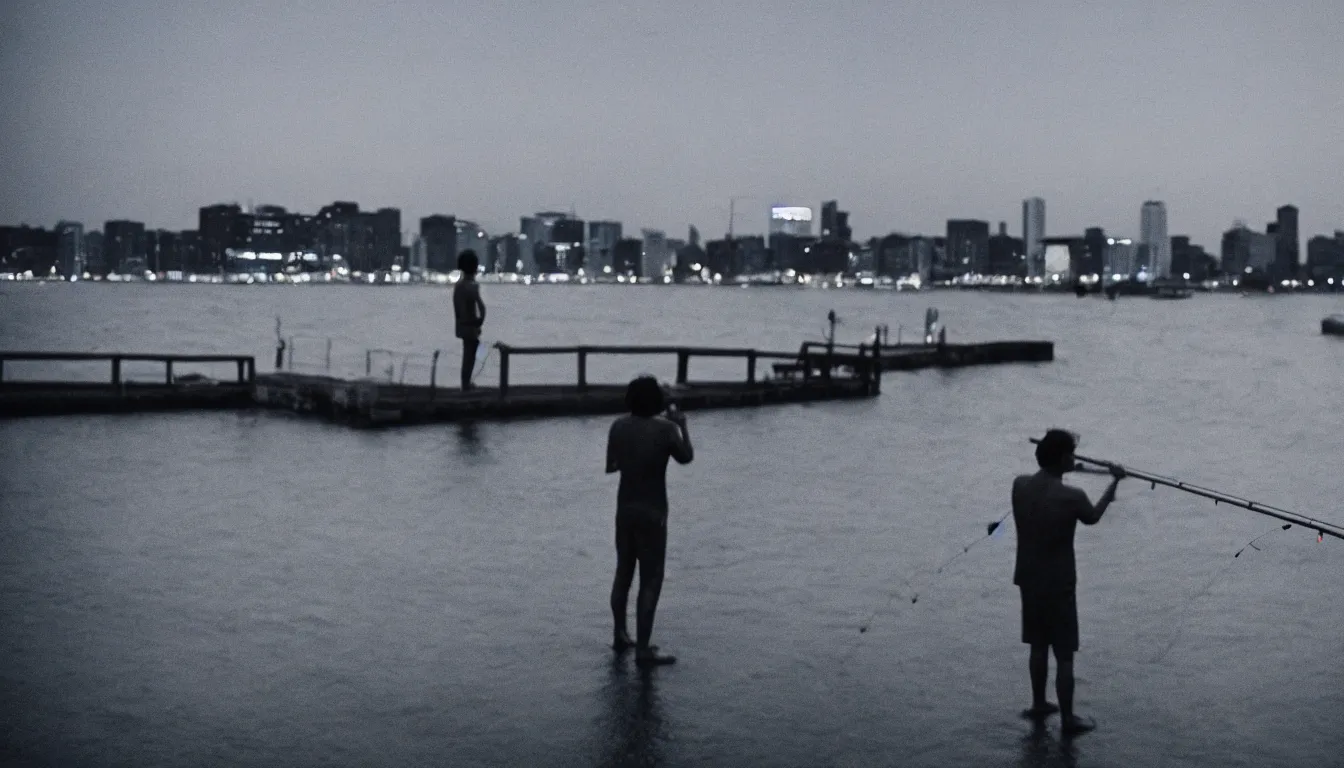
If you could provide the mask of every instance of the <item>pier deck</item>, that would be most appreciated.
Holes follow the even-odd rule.
[[[285,410],[354,426],[387,426],[482,419],[507,419],[612,414],[625,412],[625,385],[588,382],[588,360],[595,356],[676,356],[676,380],[668,386],[668,396],[684,410],[754,407],[765,405],[872,397],[880,395],[882,372],[1009,362],[1036,362],[1053,360],[1053,343],[1025,341],[976,344],[852,345],[804,342],[798,352],[773,352],[750,349],[653,346],[521,347],[498,343],[498,385],[466,391],[437,386],[437,352],[427,385],[395,383],[373,377],[350,379],[280,370],[269,374],[256,374],[254,358],[246,356],[16,352],[0,352],[0,417],[256,407]],[[5,361],[107,362],[111,377],[105,382],[55,381],[18,381],[5,377]],[[572,356],[576,376],[567,383],[519,384],[510,382],[510,365],[522,356]],[[692,358],[740,359],[746,374],[740,381],[694,381],[689,370]],[[174,376],[174,365],[207,364],[236,365],[236,380],[222,381],[193,376]],[[163,378],[155,382],[129,381],[122,376],[122,364],[129,361],[162,363]]]

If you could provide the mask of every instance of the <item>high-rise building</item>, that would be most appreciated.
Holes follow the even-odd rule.
[[[1311,238],[1307,244],[1306,274],[1307,278],[1344,288],[1344,231],[1336,231],[1332,237],[1322,235]]]
[[[1277,253],[1277,242],[1275,237],[1271,235],[1252,231],[1243,223],[1239,223],[1224,233],[1221,246],[1221,266],[1224,273],[1232,277],[1243,277],[1253,275],[1266,280],[1273,268]]]
[[[946,247],[945,258],[953,274],[987,274],[989,270],[989,222],[978,220],[961,220],[953,219],[947,221]]]
[[[85,269],[84,232],[83,226],[81,222],[62,221],[54,228],[57,240],[57,254],[56,265],[60,274],[67,278],[81,276]]]
[[[1103,275],[1107,281],[1129,280],[1137,274],[1139,268],[1136,244],[1132,239],[1107,237],[1107,247],[1103,269]]]
[[[671,265],[670,250],[665,231],[645,228],[641,230],[643,245],[641,276],[651,278],[660,278]]]
[[[832,200],[822,203],[821,224],[821,239],[826,240],[836,240],[847,243],[852,240],[852,231],[848,224],[848,212],[839,210],[837,201]]]
[[[585,239],[584,222],[563,212],[547,211],[520,219],[520,237],[526,274],[545,274],[557,272],[572,272],[582,265],[583,243]]]
[[[1277,280],[1296,278],[1299,266],[1300,254],[1298,220],[1298,209],[1292,205],[1286,205],[1277,209],[1276,216],[1277,231],[1276,235],[1276,254],[1273,278]]]
[[[998,233],[988,239],[988,275],[1026,277],[1025,251],[1023,241],[1008,234],[1006,222],[1000,222]]]
[[[1029,277],[1041,277],[1044,273],[1044,241],[1046,230],[1046,218],[1045,201],[1037,196],[1023,200],[1023,238]]]
[[[1141,207],[1140,244],[1147,253],[1146,265],[1151,280],[1165,278],[1171,276],[1171,247],[1167,224],[1167,216],[1164,203],[1160,201],[1145,201]]]
[[[456,252],[454,260],[467,250],[472,250],[477,256],[479,264],[483,269],[487,267],[489,244],[489,238],[484,229],[474,222],[461,219],[457,219],[455,223],[456,233]]]
[[[103,251],[104,235],[100,230],[93,230],[85,233],[83,245],[86,271],[96,275],[106,274],[106,270]]]
[[[456,242],[457,230],[455,217],[447,215],[432,215],[421,218],[419,232],[421,246],[424,257],[424,269],[429,272],[446,274],[456,269],[457,246]]]
[[[613,260],[616,244],[623,238],[622,223],[617,221],[588,221],[588,236],[586,254],[586,261],[589,271],[596,273],[600,273],[613,266]]]
[[[524,271],[524,265],[522,260],[521,243],[519,235],[510,233],[490,239],[491,256],[488,260],[487,270],[492,272],[517,273]]]
[[[203,256],[209,266],[207,271],[218,272],[224,268],[226,263],[226,250],[234,247],[234,244],[245,238],[250,227],[242,219],[243,213],[241,207],[236,204],[218,204],[199,208],[198,230],[200,234]]]
[[[613,271],[620,275],[628,275],[642,278],[643,254],[643,244],[641,240],[633,238],[622,238],[616,245],[613,255]]]
[[[365,215],[369,221],[372,238],[370,260],[371,268],[379,270],[390,270],[393,265],[398,263],[402,243],[401,212],[398,208],[385,207]]]
[[[109,273],[127,274],[143,272],[146,268],[145,251],[146,243],[144,223],[124,220],[107,221],[104,226],[104,259],[106,268]]]
[[[1099,227],[1092,227],[1085,230],[1083,241],[1083,250],[1084,254],[1079,266],[1079,277],[1085,275],[1090,276],[1095,275],[1099,277],[1104,273],[1106,261],[1107,246],[1107,239],[1104,229]]]
[[[769,234],[785,234],[800,237],[810,237],[813,214],[810,208],[802,206],[773,205],[770,210],[769,227]]]

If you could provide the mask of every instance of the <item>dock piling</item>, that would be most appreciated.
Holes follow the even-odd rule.
[[[173,385],[174,380],[173,373],[173,362],[172,359],[165,361],[165,383],[170,386]]]
[[[504,399],[508,393],[509,385],[509,346],[497,342],[496,346],[500,352],[499,393],[500,399]]]
[[[587,360],[587,349],[581,346],[576,353],[577,363],[577,385],[580,390],[587,390],[586,366]]]
[[[680,349],[677,352],[677,364],[676,383],[679,385],[684,385],[688,382],[689,354],[688,350]]]
[[[440,350],[436,349],[433,353],[432,357],[430,381],[430,387],[431,399],[435,398],[437,389],[436,386],[437,364],[440,356]]]
[[[756,384],[756,378],[757,351],[753,349],[748,352],[747,361],[747,382],[750,384]]]

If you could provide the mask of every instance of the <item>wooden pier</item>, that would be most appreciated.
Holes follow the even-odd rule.
[[[1053,343],[1028,341],[975,344],[839,344],[806,341],[797,352],[772,352],[753,349],[669,346],[600,346],[526,347],[497,343],[498,385],[465,391],[437,386],[437,353],[426,385],[394,382],[370,376],[357,379],[281,370],[284,356],[277,353],[276,373],[257,374],[253,356],[27,352],[0,352],[0,417],[256,407],[279,409],[355,426],[385,426],[484,419],[503,419],[615,414],[625,412],[625,383],[593,383],[588,377],[588,361],[599,356],[670,356],[676,359],[675,380],[667,385],[669,398],[684,410],[754,407],[775,404],[866,398],[880,395],[883,372],[1013,362],[1039,362],[1053,360]],[[110,375],[106,381],[22,381],[6,377],[5,362],[106,362]],[[573,359],[574,378],[561,383],[521,384],[511,380],[511,366],[524,357],[567,356]],[[693,359],[740,360],[744,374],[737,380],[694,380],[690,374]],[[162,363],[162,379],[135,382],[122,375],[124,362]],[[237,371],[232,380],[215,380],[195,374],[175,375],[184,365],[227,365]]]
[[[0,351],[0,417],[11,417],[99,413],[121,413],[249,407],[252,403],[256,361],[250,356]],[[105,381],[34,381],[6,379],[6,362],[106,363],[110,374]],[[182,365],[225,365],[236,369],[236,380],[216,380],[194,375],[176,376]],[[159,381],[139,381],[123,376],[123,367],[128,361],[163,364],[163,378]]]
[[[260,375],[255,384],[255,399],[261,406],[291,410],[357,426],[384,426],[481,419],[500,419],[613,414],[625,412],[625,384],[604,384],[588,382],[588,360],[597,356],[676,356],[676,377],[666,394],[683,410],[754,407],[763,405],[872,397],[880,393],[881,371],[880,352],[872,349],[859,352],[806,377],[769,376],[759,369],[768,361],[798,361],[798,354],[747,349],[661,346],[600,346],[522,347],[496,343],[499,362],[499,386],[463,390],[386,383],[371,379],[350,380],[288,372]],[[510,366],[519,356],[573,356],[575,363],[575,380],[562,384],[513,384],[510,379]],[[690,362],[696,358],[740,359],[746,368],[742,381],[693,381],[690,376]]]

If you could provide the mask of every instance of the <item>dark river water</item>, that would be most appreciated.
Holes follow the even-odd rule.
[[[1034,468],[1029,438],[1056,424],[1083,434],[1080,451],[1344,523],[1344,340],[1321,336],[1318,320],[1340,306],[1329,297],[1083,300],[1062,296],[690,288],[485,286],[488,341],[709,344],[794,349],[836,308],[841,340],[856,340],[878,322],[913,328],[936,305],[953,339],[1044,338],[1057,342],[1055,363],[887,375],[878,400],[690,414],[697,461],[670,471],[669,567],[654,638],[680,662],[644,675],[609,651],[615,479],[602,473],[606,418],[357,431],[263,411],[0,421],[0,761],[7,765],[106,766],[506,765],[511,766],[1324,766],[1344,764],[1344,548],[1298,528],[1274,533],[1236,559],[1232,554],[1276,521],[1130,479],[1100,525],[1079,531],[1078,709],[1099,721],[1097,732],[1062,743],[1055,718],[1041,734],[1016,715],[1030,697],[1012,570],[1013,534],[980,542],[936,576],[932,573],[1006,511],[1011,477]],[[277,315],[299,366],[332,370],[425,379],[436,346],[451,378],[457,355],[445,289],[11,284],[0,287],[0,348],[249,353],[271,368]],[[590,377],[618,381],[645,370],[670,377],[675,362],[650,358],[590,363]],[[515,377],[573,377],[572,361],[515,362]],[[1076,479],[1095,499],[1104,480]],[[10,364],[5,377],[44,373]]]

